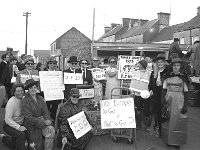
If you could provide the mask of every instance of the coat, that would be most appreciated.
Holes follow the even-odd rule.
[[[0,66],[0,81],[1,83],[1,79],[5,68],[7,64],[8,63],[6,63],[3,61],[1,61]]]
[[[93,79],[92,75],[91,70],[86,69],[86,74],[85,71],[80,68],[78,69],[77,70],[77,71],[82,73],[83,75],[83,82],[85,82],[85,81],[89,84],[87,85],[92,85],[93,83]]]
[[[196,71],[200,71],[200,44],[199,42],[195,49],[193,62],[194,68]]]
[[[27,93],[23,99],[22,102],[22,113],[24,116],[24,125],[27,129],[28,133],[28,138],[31,144],[33,141],[36,145],[36,149],[38,150],[42,150],[42,128],[43,130],[46,126],[44,122],[44,120],[51,120],[46,104],[43,98],[42,97],[37,95],[36,98],[37,98],[37,102],[35,101],[29,93]]]

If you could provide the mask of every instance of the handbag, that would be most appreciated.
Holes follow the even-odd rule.
[[[166,105],[165,104],[162,108],[161,113],[161,122],[163,123],[169,120],[170,119],[170,115],[168,106]]]

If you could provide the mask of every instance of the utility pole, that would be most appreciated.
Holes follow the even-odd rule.
[[[95,9],[94,7],[93,14],[93,23],[92,34],[92,38],[91,51],[91,56],[94,57],[93,51],[94,39],[94,35],[95,21]]]
[[[27,56],[27,35],[28,21],[28,16],[32,14],[28,12],[24,12],[23,15],[24,16],[26,16],[26,33],[25,46],[25,53]]]

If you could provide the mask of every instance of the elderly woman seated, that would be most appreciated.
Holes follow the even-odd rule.
[[[22,102],[22,115],[23,113],[25,119],[24,120],[25,127],[27,128],[28,134],[28,138],[30,143],[30,147],[34,148],[38,150],[52,150],[54,141],[55,131],[54,127],[50,125],[52,124],[51,120],[44,98],[36,94],[38,89],[38,81],[34,81],[33,79],[30,79],[26,81],[25,86],[25,90],[28,90],[28,93],[26,93],[24,98]],[[43,146],[43,135],[45,138],[44,145],[44,149]]]
[[[69,123],[67,119],[77,114],[82,111],[84,111],[84,108],[82,104],[80,103],[79,98],[79,90],[76,88],[72,88],[70,91],[70,95],[69,100],[62,105],[60,111],[58,118],[58,121],[60,133],[62,137],[62,144],[65,145],[64,149],[67,150],[84,150],[92,135],[91,131],[90,131],[81,137],[77,139],[75,137],[69,125]],[[89,122],[88,118],[87,119]]]

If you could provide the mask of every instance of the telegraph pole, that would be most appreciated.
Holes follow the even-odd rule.
[[[93,51],[94,39],[94,35],[95,21],[95,9],[94,7],[93,14],[93,23],[92,34],[92,38],[91,51],[91,56],[94,57]]]
[[[26,16],[26,33],[25,46],[25,53],[27,56],[27,35],[28,21],[28,16],[32,14],[28,12],[26,12],[22,14],[24,15],[22,16]]]

